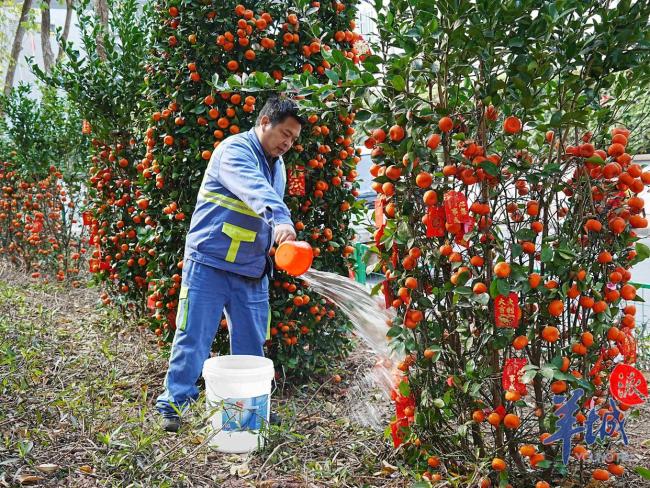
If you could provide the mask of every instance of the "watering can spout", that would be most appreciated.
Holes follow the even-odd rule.
[[[313,259],[313,251],[311,245],[304,241],[285,241],[277,247],[275,254],[275,262],[278,268],[282,269],[292,276],[299,276],[305,273],[311,266]]]

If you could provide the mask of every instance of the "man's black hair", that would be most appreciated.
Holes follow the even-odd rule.
[[[261,125],[261,118],[265,115],[269,117],[271,125],[273,126],[284,121],[290,116],[300,123],[301,126],[304,126],[306,122],[304,118],[299,114],[297,104],[292,100],[284,96],[279,96],[276,94],[271,95],[259,113],[256,121],[256,125]]]

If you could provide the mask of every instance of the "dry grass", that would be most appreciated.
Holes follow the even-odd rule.
[[[284,426],[272,429],[266,450],[250,456],[225,455],[209,449],[203,427],[207,423],[202,401],[197,402],[178,436],[162,432],[153,404],[163,382],[167,361],[164,351],[159,350],[152,334],[132,324],[122,323],[114,311],[97,308],[95,289],[71,289],[36,283],[0,264],[0,486],[75,486],[140,486],[144,487],[241,486],[279,487],[374,486],[389,487],[408,486],[408,473],[390,466],[397,463],[380,430],[354,423],[364,398],[346,399],[347,385],[321,381],[295,389],[285,384],[274,396],[274,405],[284,419]],[[370,365],[363,354],[357,354],[345,368],[360,374]]]

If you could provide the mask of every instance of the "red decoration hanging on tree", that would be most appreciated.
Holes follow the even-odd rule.
[[[289,168],[288,173],[287,180],[288,192],[290,196],[305,196],[306,192],[305,175],[304,166],[297,166],[294,168]]]
[[[391,391],[391,398],[395,404],[396,410],[395,418],[390,424],[391,433],[393,444],[395,448],[399,447],[404,441],[406,432],[405,431],[414,421],[415,399],[412,393],[407,396],[403,396],[399,390],[399,386]],[[399,381],[401,382],[408,383],[408,378],[404,378]]]
[[[647,381],[641,372],[637,369],[630,365],[619,363],[613,370],[611,374],[609,383],[612,396],[620,402],[626,405],[632,406],[641,404],[645,402],[648,396],[648,386]]]
[[[521,311],[519,307],[519,303],[518,296],[515,292],[511,292],[508,296],[499,295],[495,300],[494,312],[495,314],[495,323],[497,327],[502,328],[507,327],[514,328],[518,327],[521,315]]]
[[[617,345],[621,354],[623,355],[625,363],[632,364],[636,362],[637,354],[637,350],[636,341],[628,328],[624,328],[623,330],[622,339],[619,335],[619,340],[617,340]]]
[[[384,231],[384,226],[382,226],[376,231],[375,236],[375,243],[378,249],[383,249],[383,245],[381,243],[381,238],[383,237]]]
[[[390,285],[389,280],[384,280],[382,283],[382,292],[385,298],[385,305],[387,309],[391,307],[392,307],[393,297]]]
[[[397,266],[399,258],[399,252],[397,243],[393,243],[392,251],[391,256],[391,263],[393,267],[393,268],[397,268]]]
[[[450,191],[444,194],[444,205],[447,224],[461,224],[469,221],[470,216],[466,197],[463,193],[456,191]]]
[[[429,206],[427,211],[426,228],[426,236],[430,238],[433,237],[441,237],[445,235],[445,211],[443,206]]]
[[[463,235],[472,231],[476,225],[476,220],[473,216],[469,216],[466,222],[463,223],[462,227],[462,231]]]
[[[521,382],[521,377],[523,374],[522,368],[527,364],[527,358],[508,358],[505,359],[502,377],[502,385],[505,390],[514,390],[524,396],[527,392],[527,388],[525,384]]]

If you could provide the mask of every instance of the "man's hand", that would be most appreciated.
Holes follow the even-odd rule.
[[[293,226],[289,224],[280,224],[275,227],[274,232],[275,236],[275,240],[278,245],[286,241],[296,241],[296,233]]]

